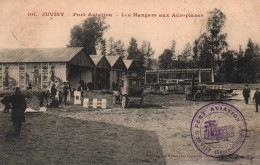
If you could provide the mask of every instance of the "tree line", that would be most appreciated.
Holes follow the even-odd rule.
[[[214,79],[219,82],[253,83],[260,79],[260,52],[259,45],[255,43],[249,38],[247,46],[244,50],[240,46],[238,51],[230,49],[228,44],[226,40],[227,36],[227,33],[224,33],[223,30],[226,20],[225,14],[219,9],[215,9],[209,12],[209,16],[207,22],[206,32],[202,33],[194,42],[192,47],[190,43],[187,43],[185,48],[180,55],[176,55],[175,51],[176,43],[173,39],[172,43],[172,47],[169,49],[165,49],[163,53],[159,57],[159,67],[163,69],[184,68],[213,68],[216,74]]]
[[[121,40],[116,40],[112,37],[105,39],[103,37],[104,32],[108,30],[110,26],[106,24],[104,17],[89,17],[80,24],[75,26],[71,30],[71,38],[68,47],[85,47],[88,54],[99,54],[111,56],[120,56],[125,59],[134,59],[137,65],[139,76],[143,76],[144,70],[155,68],[158,63],[159,68],[163,69],[186,68],[213,68],[216,74],[215,77],[216,81],[223,82],[237,82],[241,83],[246,82],[256,82],[259,78],[259,69],[260,53],[259,45],[255,43],[249,38],[247,46],[244,50],[240,46],[238,51],[230,49],[226,40],[227,36],[223,31],[226,21],[226,15],[219,9],[215,9],[208,12],[208,17],[206,31],[199,35],[199,37],[192,43],[194,44],[187,43],[183,51],[179,54],[176,53],[176,41],[172,40],[171,48],[165,49],[156,62],[153,57],[155,53],[149,41],[143,41],[140,47],[134,37],[130,39],[128,48],[126,50],[124,44]]]

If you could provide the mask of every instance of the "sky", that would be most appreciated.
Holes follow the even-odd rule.
[[[155,51],[155,58],[162,54],[164,50],[171,47],[171,40],[176,40],[176,52],[180,54],[183,50],[188,42],[192,45],[194,41],[202,33],[206,31],[206,27],[208,12],[216,8],[220,9],[225,14],[227,19],[223,32],[228,34],[227,39],[230,49],[238,49],[240,44],[244,49],[250,37],[254,43],[260,43],[260,4],[259,0],[217,0],[141,0],[55,0],[36,0],[0,0],[0,48],[45,48],[66,47],[70,40],[70,29],[74,26],[81,23],[85,19],[89,13],[103,13],[112,14],[112,17],[106,17],[106,23],[111,26],[104,34],[104,38],[112,37],[116,40],[122,40],[127,48],[131,37],[137,38],[137,40],[140,47],[143,40],[151,42],[151,46]],[[200,14],[204,17],[191,18],[177,17],[172,17],[172,13],[179,14]],[[47,12],[64,13],[64,16],[42,16],[42,12]],[[145,14],[157,14],[157,17],[134,17],[132,13]],[[86,16],[73,16],[73,13],[81,14],[85,12]],[[159,17],[159,14],[169,14],[169,17]],[[122,17],[122,14],[131,14],[131,17]],[[28,13],[34,13],[38,16],[28,16]]]

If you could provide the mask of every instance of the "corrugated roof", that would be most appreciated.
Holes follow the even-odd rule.
[[[111,67],[113,67],[115,63],[116,63],[120,56],[106,56],[107,59]]]
[[[71,48],[31,48],[11,49],[1,49],[0,52],[0,63],[7,63],[26,62],[67,62],[69,61],[83,49],[83,47],[75,47]]]
[[[102,55],[89,55],[93,62],[94,62],[95,66],[97,66],[100,61],[104,56]]]
[[[129,59],[125,59],[123,60],[127,69],[127,71],[133,62],[133,60]]]

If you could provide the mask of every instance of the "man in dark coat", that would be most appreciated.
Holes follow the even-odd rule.
[[[260,92],[258,90],[260,89],[256,88],[256,91],[253,98],[253,102],[255,99],[256,111],[257,113],[258,111],[258,107],[260,104]]]
[[[243,91],[243,96],[245,100],[245,103],[248,104],[248,100],[250,97],[250,88],[248,88],[248,85],[246,85]]]
[[[14,134],[15,136],[19,136],[21,132],[22,122],[25,122],[25,117],[24,113],[26,109],[26,103],[24,95],[23,95],[18,87],[16,87],[16,89],[15,93],[11,98],[10,103],[11,101],[12,111],[11,120],[13,123],[14,130]]]

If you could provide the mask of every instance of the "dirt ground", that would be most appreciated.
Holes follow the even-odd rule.
[[[19,138],[5,137],[11,130],[10,114],[0,113],[1,122],[0,133],[0,164],[193,164],[260,164],[260,144],[259,140],[260,134],[260,114],[255,112],[255,108],[253,104],[245,105],[242,99],[241,91],[237,91],[238,95],[231,100],[226,101],[239,109],[244,116],[247,123],[248,131],[245,143],[237,153],[227,158],[218,159],[204,156],[195,146],[190,136],[190,126],[193,116],[199,108],[210,102],[208,101],[197,102],[185,100],[184,95],[177,94],[163,95],[145,95],[145,108],[140,108],[133,106],[129,108],[123,109],[118,105],[112,105],[112,100],[111,95],[107,94],[103,95],[108,99],[108,109],[85,109],[78,105],[63,106],[60,108],[50,109],[44,114],[26,114],[26,121],[23,125],[22,134]],[[36,100],[32,101],[28,100],[30,106],[38,104]],[[91,94],[90,98],[95,96]],[[3,110],[2,104],[0,109]]]

